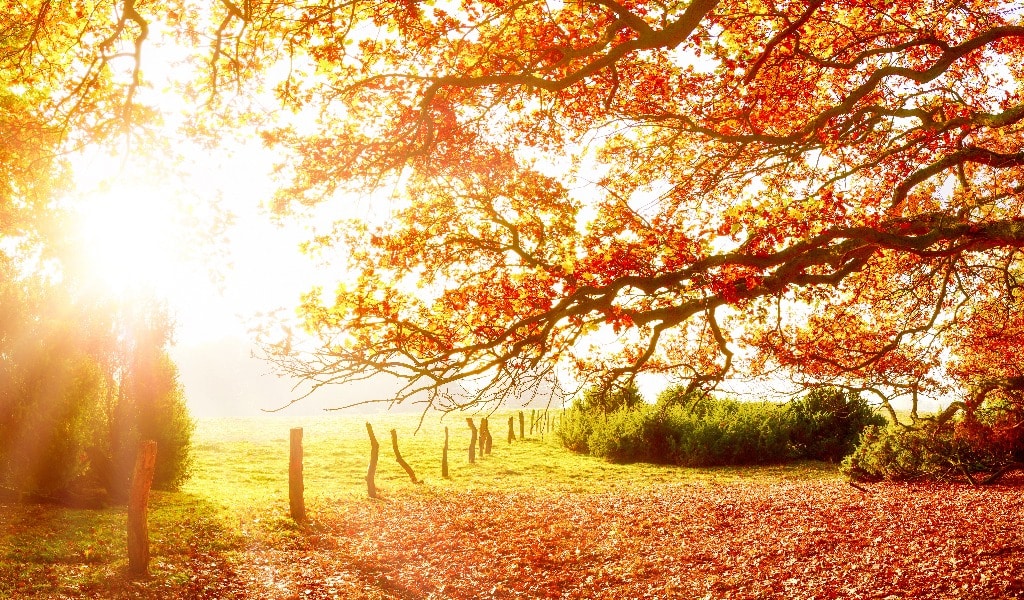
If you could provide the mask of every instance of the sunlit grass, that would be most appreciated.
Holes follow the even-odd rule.
[[[834,466],[816,463],[750,468],[697,469],[638,464],[618,465],[563,450],[551,432],[507,443],[507,413],[493,415],[489,421],[494,442],[492,453],[468,463],[469,429],[463,416],[420,420],[418,415],[333,416],[297,418],[210,419],[197,423],[194,475],[180,492],[154,492],[150,504],[152,579],[137,583],[126,576],[125,509],[76,510],[44,505],[0,505],[0,597],[141,595],[187,597],[193,593],[230,597],[232,564],[245,547],[284,547],[303,533],[288,517],[288,460],[290,427],[303,427],[305,499],[311,527],[316,527],[318,509],[348,503],[368,503],[366,477],[370,446],[365,426],[368,419],[381,445],[376,481],[382,503],[425,495],[483,491],[570,495],[692,482],[774,481],[839,478]],[[393,457],[390,429],[398,431],[400,452],[423,483],[414,485]],[[440,477],[445,425],[449,428],[449,480]]]
[[[189,565],[198,553],[222,552],[232,548],[237,541],[235,535],[224,527],[222,516],[215,513],[206,501],[188,493],[154,491],[151,498],[149,518],[152,559],[151,566],[152,580],[134,583],[127,575],[126,534],[126,512],[122,507],[97,510],[63,508],[50,505],[0,505],[3,525],[0,529],[0,598],[18,598],[37,595],[75,597],[96,595],[106,597],[106,591],[139,589],[153,592],[180,588],[190,578]]]

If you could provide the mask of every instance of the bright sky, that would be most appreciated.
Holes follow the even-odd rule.
[[[149,288],[168,300],[179,316],[178,341],[187,345],[245,333],[245,320],[255,313],[293,302],[301,289],[311,284],[312,270],[309,261],[298,252],[297,244],[304,236],[302,228],[276,226],[259,206],[272,190],[269,159],[259,151],[217,159],[185,167],[184,179],[171,174],[135,176],[110,157],[93,157],[76,166],[79,197],[74,201],[81,214],[79,224],[87,246],[82,258],[97,282],[116,295],[131,295],[136,288]],[[213,205],[231,218],[218,239],[211,239],[209,230],[219,216]]]
[[[310,235],[300,221],[280,226],[260,207],[274,190],[270,177],[273,159],[258,145],[237,151],[234,155],[194,155],[189,163],[171,172],[154,172],[101,154],[85,157],[75,163],[77,187],[71,202],[77,212],[76,225],[85,245],[76,259],[100,291],[127,298],[150,291],[166,300],[176,319],[174,356],[179,365],[192,412],[199,415],[246,414],[279,406],[292,397],[291,384],[269,374],[269,365],[250,357],[252,335],[249,331],[256,314],[295,305],[300,294],[330,273],[317,272],[312,261],[301,254],[297,245]],[[336,400],[312,401],[296,409],[306,413],[326,406],[343,404]],[[209,232],[226,214],[231,218],[215,238]]]
[[[67,203],[79,212],[75,223],[85,244],[76,260],[101,291],[125,298],[150,292],[166,300],[176,320],[174,356],[194,415],[253,414],[262,409],[278,408],[296,396],[291,382],[270,375],[270,365],[251,356],[254,334],[250,331],[258,314],[296,307],[300,294],[319,284],[329,288],[338,281],[338,271],[322,267],[299,251],[299,244],[312,236],[311,227],[329,227],[336,218],[372,211],[371,201],[333,202],[310,218],[293,217],[277,224],[264,208],[276,188],[272,176],[275,158],[258,139],[222,140],[222,148],[210,150],[174,138],[177,123],[191,116],[173,91],[176,80],[188,79],[187,53],[155,25],[145,49],[140,101],[161,106],[167,124],[165,141],[186,160],[182,165],[151,147],[124,148],[114,157],[96,150],[74,159],[76,189]],[[288,411],[292,414],[308,413],[380,396],[387,386],[377,384],[320,393]],[[129,77],[130,60],[119,64]]]

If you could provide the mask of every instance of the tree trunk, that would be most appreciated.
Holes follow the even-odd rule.
[[[470,416],[466,420],[471,430],[472,434],[468,452],[469,463],[471,464],[475,463],[475,453],[478,436],[476,426]]]
[[[446,425],[445,430],[445,438],[442,456],[442,464],[441,469],[443,478],[448,479],[449,477],[448,457],[449,435],[448,427]]]
[[[303,463],[303,449],[302,444],[303,428],[291,428],[290,433],[289,487],[290,514],[294,521],[306,521],[304,502]]]
[[[519,427],[519,436],[520,440],[525,440],[525,419],[523,411],[519,411],[518,415]]]
[[[1008,463],[1010,464],[1005,465],[998,469],[981,482],[982,485],[989,485],[994,483],[999,480],[1002,476],[1011,471],[1019,469],[1024,469],[1024,464],[1015,462]]]
[[[509,416],[508,421],[508,444],[511,444],[516,439],[515,435],[514,426],[514,416]]]
[[[531,409],[530,428],[530,436],[534,435],[536,420],[536,409]]]
[[[367,422],[366,427],[371,443],[371,453],[370,460],[366,477],[368,497],[372,499],[377,498],[377,489],[375,485],[375,476],[379,454],[379,444],[372,429],[371,423]]]
[[[398,445],[398,436],[396,428],[390,431],[394,454],[397,461],[409,476],[412,482],[417,484],[421,483],[416,477],[412,468],[403,458],[400,453]]]
[[[157,447],[156,441],[148,440],[141,443],[137,454],[130,488],[127,513],[127,538],[129,565],[129,570],[132,575],[144,576],[148,574],[149,552],[148,523],[147,515],[149,494],[155,470]]]

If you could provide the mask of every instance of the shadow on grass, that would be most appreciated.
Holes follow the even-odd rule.
[[[244,584],[237,576],[231,562],[232,553],[238,547],[238,535],[225,526],[225,520],[211,504],[190,494],[154,492],[150,502],[149,524],[151,561],[149,577],[133,578],[127,573],[126,512],[123,507],[100,509],[76,509],[44,504],[0,504],[0,598],[235,598],[244,596]]]

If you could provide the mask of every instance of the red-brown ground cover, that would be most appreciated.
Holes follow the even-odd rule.
[[[1024,481],[979,488],[949,484],[878,484],[861,491],[837,480],[817,481],[672,484],[640,490],[577,494],[468,492],[434,496],[430,491],[373,502],[342,502],[320,506],[308,530],[283,547],[248,548],[234,566],[235,589],[259,597],[282,598],[806,598],[927,598],[970,599],[1024,598]]]

